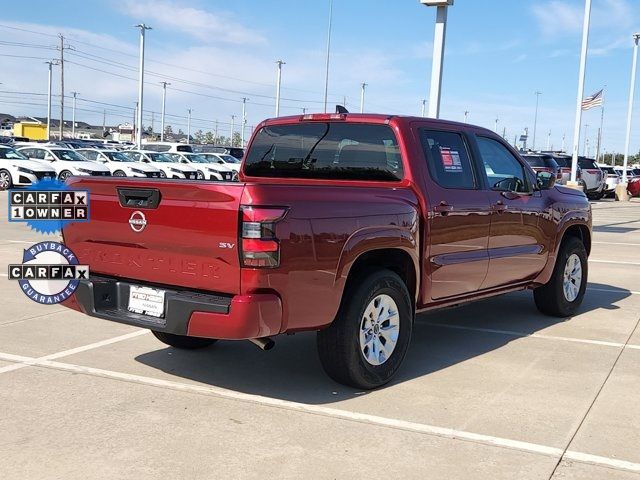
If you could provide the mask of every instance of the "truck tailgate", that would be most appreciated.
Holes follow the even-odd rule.
[[[123,179],[119,178],[89,178],[75,177],[68,181],[70,188],[90,190],[90,222],[69,224],[63,230],[65,244],[71,248],[83,264],[89,264],[91,274],[99,274],[152,283],[230,294],[240,293],[240,271],[237,245],[238,237],[239,206],[244,183],[216,183],[188,181]]]

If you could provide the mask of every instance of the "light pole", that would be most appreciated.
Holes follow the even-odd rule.
[[[421,103],[421,117],[423,117],[425,116],[425,112],[427,100],[425,99],[423,99]]]
[[[437,7],[436,19],[434,35],[434,41],[429,102],[429,117],[434,118],[439,118],[443,67],[447,17],[448,7],[453,5],[454,0],[419,0],[424,5]]]
[[[243,97],[242,100],[242,116],[241,137],[241,147],[244,147],[245,143],[245,130],[247,121],[246,116],[246,102],[249,98]]]
[[[577,181],[578,155],[579,151],[582,110],[582,103],[584,95],[584,88],[586,65],[586,60],[588,45],[589,30],[591,10],[591,0],[585,0],[585,6],[583,22],[583,28],[581,54],[580,61],[576,107],[572,156],[571,176],[567,186],[577,188],[581,188]]]
[[[638,44],[640,39],[640,32],[633,35],[634,44],[632,66],[631,81],[629,97],[626,132],[625,147],[623,165],[622,182],[616,188],[616,199],[628,201],[627,188],[627,171],[629,151],[633,108],[637,65]]]
[[[71,92],[73,96],[72,109],[72,138],[74,139],[76,138],[75,134],[76,118],[76,98],[78,94],[78,92],[73,91],[75,92]]]
[[[215,120],[214,140],[214,145],[217,145],[218,141],[218,120]]]
[[[141,150],[142,136],[143,98],[144,82],[144,58],[145,36],[146,30],[150,30],[152,28],[142,23],[134,26],[140,29],[140,43],[139,66],[139,82],[138,97],[137,124],[137,131],[136,140],[137,148]]]
[[[277,60],[277,74],[276,93],[276,97],[275,116],[279,118],[280,106],[280,97],[281,83],[282,69],[282,65],[287,63],[281,60]]]
[[[161,142],[164,141],[165,127],[165,119],[166,97],[166,86],[171,84],[163,80],[163,82],[160,82],[163,88],[162,99],[161,123],[161,134],[160,138]]]
[[[360,109],[360,113],[363,113],[364,111],[365,90],[367,85],[368,84],[364,82],[362,83],[361,84],[361,90]]]
[[[496,117],[495,122],[494,132],[497,133],[498,133],[498,127],[499,119],[500,118]]]
[[[188,108],[187,127],[187,144],[190,144],[191,134],[191,119],[192,109],[190,108]]]
[[[331,40],[333,0],[329,0],[329,18],[327,40],[326,58],[325,73],[325,78],[324,101],[324,113],[327,113],[328,92],[329,77],[330,55]]]
[[[230,146],[234,147],[234,138],[235,120],[235,115],[231,115],[231,137]]]
[[[48,64],[48,79],[47,114],[47,140],[50,140],[51,120],[52,98],[52,66],[57,63],[54,61],[48,61],[44,63]]]
[[[532,149],[535,150],[536,142],[537,119],[538,114],[539,100],[539,96],[543,93],[539,91],[535,91],[534,93],[536,96],[536,103],[534,120],[533,133],[532,145]]]

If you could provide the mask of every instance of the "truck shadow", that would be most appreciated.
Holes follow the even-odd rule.
[[[239,392],[310,404],[327,404],[368,394],[336,383],[324,374],[316,352],[315,333],[309,332],[277,337],[274,350],[264,352],[248,342],[222,341],[207,349],[198,351],[184,351],[167,347],[136,356],[137,361],[175,377]],[[630,291],[599,284],[590,283],[590,294],[586,295],[577,318],[563,319],[544,316],[537,311],[530,292],[517,292],[445,310],[419,315],[416,321],[412,342],[403,366],[394,380],[383,389],[450,367],[504,346],[511,342],[556,324],[567,322],[581,323],[580,316],[599,309],[614,311],[620,308],[615,303],[631,295]],[[615,316],[607,313],[601,316],[602,322],[616,322]],[[563,333],[552,332],[548,334],[562,337]],[[565,335],[579,336],[579,332]]]

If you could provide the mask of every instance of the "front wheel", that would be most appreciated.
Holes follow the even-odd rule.
[[[317,333],[317,344],[321,363],[326,373],[337,382],[361,389],[370,389],[378,387],[390,381],[401,365],[409,345],[412,331],[414,314],[411,299],[406,285],[398,275],[388,270],[382,270],[359,279],[358,285],[345,291],[342,305],[333,323],[329,327]]]
[[[60,181],[64,182],[68,178],[73,174],[70,171],[66,170],[65,170],[61,172],[58,177]]]
[[[180,349],[185,349],[190,350],[208,347],[217,341],[216,339],[212,339],[197,337],[192,337],[167,333],[166,332],[152,331],[153,335],[164,344]]]
[[[11,175],[9,171],[2,169],[4,170],[0,170],[0,191],[8,190],[8,189],[12,188],[13,184]]]
[[[558,317],[567,317],[572,315],[582,303],[586,288],[588,271],[588,261],[585,246],[579,238],[569,237],[561,245],[552,276],[548,283],[534,290],[534,300],[538,310],[545,314]]]
[[[126,173],[124,171],[118,170],[113,173],[113,176],[120,177],[125,177],[126,175]]]

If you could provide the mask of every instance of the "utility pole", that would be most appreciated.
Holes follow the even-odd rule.
[[[441,2],[427,2],[423,1],[420,3],[430,6],[437,6],[434,37],[431,76],[429,105],[429,117],[434,118],[439,118],[440,114],[441,89],[442,83],[444,55],[446,32],[448,5],[452,5],[454,1]]]
[[[503,127],[503,131],[502,138],[506,140],[506,127],[507,126]]]
[[[601,118],[600,127],[598,131],[597,145],[596,158],[596,164],[599,160],[601,151],[601,145],[603,132],[604,114],[605,98],[605,94],[606,84],[603,90],[602,97],[601,114]]]
[[[302,110],[302,114],[305,115],[306,113],[306,109],[307,111],[306,107],[303,107]]]
[[[543,93],[539,91],[535,91],[534,93],[536,96],[536,103],[534,121],[533,134],[532,145],[532,149],[535,150],[536,142],[537,117],[538,116],[539,96]]]
[[[332,25],[332,20],[333,0],[329,0],[329,18],[327,40],[326,58],[325,75],[324,103],[324,113],[328,112],[327,111],[328,95],[329,73],[330,59],[331,35]]]
[[[73,91],[75,92],[71,92],[73,96],[72,111],[72,138],[75,139],[76,137],[75,133],[76,119],[76,98],[78,94],[78,92]]]
[[[135,102],[135,106],[133,116],[133,137],[132,141],[137,142],[138,135],[137,134],[137,126],[138,128],[137,122],[138,106],[138,102]]]
[[[150,30],[152,28],[143,23],[142,23],[134,26],[140,30],[140,43],[139,66],[139,75],[138,98],[138,109],[137,114],[138,132],[136,139],[137,148],[141,150],[142,138],[143,106],[144,80],[144,62],[145,40],[145,36],[146,30]]]
[[[166,89],[167,85],[171,85],[171,84],[165,81],[161,82],[160,82],[163,88],[162,99],[161,125],[161,136],[160,140],[164,142],[165,126],[165,119],[166,97]]]
[[[64,90],[64,49],[70,49],[70,46],[64,44],[64,37],[61,33],[58,36],[60,40],[60,55],[59,64],[61,68],[60,83],[61,87],[60,98],[60,117],[59,132],[60,140],[64,139],[63,138],[64,130],[64,97],[65,99]]]
[[[151,113],[151,130],[150,132],[152,136],[154,133],[155,117],[155,113],[153,110]]]
[[[51,120],[52,98],[52,66],[58,63],[54,60],[45,62],[48,66],[48,85],[47,108],[47,140],[51,140]]]
[[[360,113],[363,113],[364,111],[365,90],[367,85],[367,83],[363,82],[361,84],[361,90],[360,109]]]
[[[547,142],[546,149],[548,151],[550,151],[551,132],[551,130],[549,130],[547,138]]]
[[[426,103],[427,103],[426,99],[423,99],[421,103],[421,117],[425,117]]]
[[[243,96],[242,101],[242,117],[241,138],[241,147],[244,147],[245,143],[245,130],[247,121],[246,116],[246,101],[249,99]]]
[[[235,115],[231,115],[231,137],[230,146],[234,147],[234,139],[235,121]]]
[[[188,108],[187,127],[187,144],[190,144],[191,136],[191,119],[192,109],[190,108]]]
[[[565,149],[565,145],[566,133],[563,133],[562,140],[562,147],[561,151],[563,152],[567,151]]]
[[[218,141],[218,120],[215,120],[214,140],[214,145],[217,145]]]
[[[629,98],[625,145],[623,164],[622,180],[620,189],[624,189],[624,199],[628,201],[628,196],[626,195],[627,181],[627,171],[632,120],[633,107],[635,90],[637,63],[638,45],[640,38],[640,33],[633,34],[634,44],[632,65],[631,80]],[[623,195],[618,195],[618,191],[616,191],[616,197],[621,198]]]
[[[103,109],[103,135],[106,131],[106,109]]]
[[[467,123],[469,112],[468,110],[464,112],[464,123]]]
[[[276,95],[276,101],[275,116],[279,118],[280,108],[280,97],[281,83],[282,69],[282,65],[287,63],[281,60],[277,60],[277,72]]]

